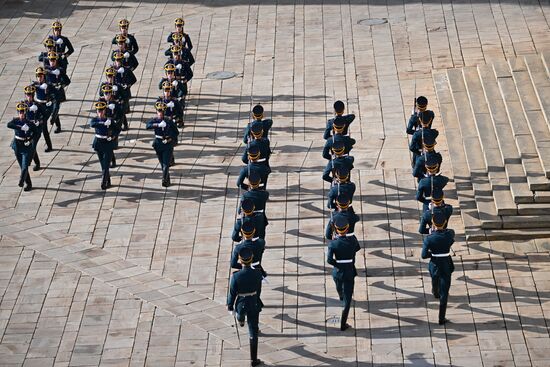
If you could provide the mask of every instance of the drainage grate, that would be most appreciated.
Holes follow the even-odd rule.
[[[217,72],[212,72],[207,74],[206,76],[208,79],[212,79],[221,80],[233,78],[237,76],[237,73],[229,71],[215,71]]]
[[[375,25],[379,25],[384,24],[388,22],[388,19],[386,18],[369,18],[365,19],[362,19],[357,22],[357,24],[362,25],[371,26]]]

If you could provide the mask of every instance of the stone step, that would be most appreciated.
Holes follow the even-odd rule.
[[[519,154],[513,142],[510,147],[501,148],[500,141],[496,134],[499,129],[496,125],[492,111],[487,102],[492,96],[486,97],[484,88],[476,67],[468,67],[463,69],[463,73],[465,84],[473,114],[475,123],[485,160],[498,214],[503,215],[517,212],[516,203],[521,202],[533,202],[533,194],[528,187],[524,172],[520,163]],[[495,80],[494,89],[498,90]],[[487,71],[492,75],[492,70]]]
[[[511,90],[507,92],[510,94],[515,94],[523,111],[513,111],[514,115],[517,116],[524,113],[524,119],[534,139],[537,152],[546,177],[550,177],[550,131],[543,114],[536,94],[523,58],[510,58],[509,63],[512,74],[513,80],[516,90]]]
[[[526,215],[502,216],[502,228],[505,229],[542,228],[550,229],[550,213],[545,215]]]
[[[527,231],[520,229],[503,229],[480,231],[468,233],[467,232],[466,237],[467,241],[490,241],[505,240],[509,241],[516,240],[525,240],[537,238],[550,238],[550,229],[540,228],[534,228]]]
[[[529,55],[524,57],[524,61],[532,83],[534,87],[534,90],[546,122],[550,127],[550,79],[542,59],[537,55]]]
[[[528,204],[518,204],[518,214],[521,215],[546,215],[550,214],[550,203],[530,203]]]
[[[532,137],[529,145],[522,145],[516,140],[506,112],[493,67],[490,65],[479,65],[478,71],[491,117],[494,130],[502,159],[505,165],[506,172],[510,185],[510,189],[516,203],[527,202],[533,202],[533,195],[532,191],[544,189],[550,190],[550,180],[546,178],[536,154]],[[530,153],[535,153],[534,157],[523,159],[521,157],[528,157]],[[526,138],[530,138],[530,135],[525,135]],[[532,146],[532,150],[528,149]]]

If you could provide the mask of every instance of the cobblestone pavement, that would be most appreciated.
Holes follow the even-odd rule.
[[[248,355],[245,329],[241,329],[242,349],[224,305],[230,272],[231,234],[239,192],[234,183],[240,166],[240,135],[253,103],[261,102],[275,122],[271,138],[274,151],[269,189],[267,244],[264,265],[270,275],[261,295],[267,306],[261,314],[260,357],[270,365],[299,366],[315,365],[332,366],[402,365],[507,366],[549,366],[550,261],[548,240],[483,242],[466,242],[460,215],[453,216],[450,225],[458,234],[447,326],[437,326],[437,304],[431,295],[426,263],[420,259],[421,235],[417,234],[419,207],[414,198],[415,182],[410,173],[405,124],[415,95],[424,93],[439,116],[431,70],[476,65],[508,57],[536,53],[550,48],[549,3],[533,1],[426,2],[374,1],[367,5],[361,2],[245,1],[132,2],[37,0],[22,2],[0,0],[0,110],[4,124],[14,113],[14,106],[37,66],[36,57],[52,20],[59,17],[76,50],[70,58],[68,100],[61,108],[62,133],[53,135],[54,152],[40,154],[45,169],[31,173],[35,188],[27,194],[17,187],[18,168],[9,145],[13,134],[6,128],[0,131],[0,144],[5,148],[0,163],[0,366],[242,366]],[[362,244],[349,330],[343,333],[338,330],[339,301],[324,256],[323,230],[328,216],[323,200],[328,187],[322,180],[322,132],[334,99],[342,99],[358,117],[351,130],[356,143],[354,180],[359,188],[354,205],[362,220],[354,230]],[[111,190],[100,191],[100,166],[91,148],[92,131],[86,127],[108,57],[118,18],[127,17],[141,48],[129,132],[123,133]],[[182,133],[170,188],[161,188],[161,172],[142,122],[152,115],[164,61],[165,38],[175,17],[184,14],[197,61]],[[443,172],[452,178],[444,131],[437,144],[444,157]],[[208,79],[207,73],[222,70],[237,72],[237,77],[223,81]],[[384,18],[389,22],[369,27],[361,19]],[[447,201],[456,206],[456,192],[451,181]]]

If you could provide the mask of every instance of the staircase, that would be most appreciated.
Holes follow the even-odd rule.
[[[459,69],[438,70],[433,72],[435,85],[456,183],[462,218],[466,228],[467,240],[481,240],[522,239],[550,237],[550,51],[541,54],[514,58],[502,62]]]

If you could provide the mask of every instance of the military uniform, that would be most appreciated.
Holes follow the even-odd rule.
[[[346,169],[349,173],[354,167],[354,157],[347,155],[338,155],[334,154],[334,150],[335,146],[333,146],[333,159],[330,160],[325,167],[322,178],[325,181],[332,183],[334,178],[334,171],[341,169]],[[335,145],[342,144],[341,142]]]
[[[440,153],[433,151],[429,151],[423,153],[417,157],[413,170],[413,176],[416,178],[418,183],[422,178],[426,177],[427,172],[425,166],[427,160],[434,159],[440,166],[442,163],[442,157]]]
[[[38,171],[40,168],[40,161],[38,153],[36,148],[39,140],[43,131],[43,130],[47,130],[47,125],[44,116],[46,114],[44,106],[34,101],[35,86],[31,85],[25,87],[24,91],[28,99],[24,102],[27,106],[26,115],[26,119],[30,121],[35,125],[37,129],[36,134],[33,138],[33,149],[34,151],[33,158],[35,165],[33,169],[34,171]],[[51,146],[51,141],[49,143]],[[49,140],[49,134],[48,137]]]
[[[249,178],[251,173],[253,172],[259,175],[261,182],[265,190],[269,173],[268,166],[262,163],[258,163],[253,161],[250,161],[247,166],[241,168],[236,184],[238,188],[239,187],[244,190],[248,190],[249,186],[243,182],[247,178]]]
[[[451,284],[451,275],[454,270],[454,266],[450,252],[451,247],[454,242],[455,231],[451,229],[444,229],[442,228],[446,221],[444,214],[440,212],[434,214],[432,220],[435,230],[429,235],[424,238],[421,256],[424,259],[430,258],[430,262],[428,267],[432,280],[432,292],[436,298],[440,298],[439,315],[439,324],[443,324],[447,321],[445,317],[449,292]]]
[[[251,126],[256,123],[261,123],[262,133],[261,137],[267,139],[269,136],[269,132],[272,127],[273,123],[272,119],[263,119],[264,110],[263,106],[259,105],[255,105],[253,109],[252,114],[254,120],[246,125],[243,135],[243,143],[247,144],[249,142],[253,140],[254,138],[251,133]]]
[[[179,132],[175,123],[171,120],[163,116],[167,106],[161,102],[156,102],[155,107],[159,112],[162,111],[162,117],[158,116],[148,121],[145,128],[154,130],[155,136],[153,143],[153,145],[162,168],[163,174],[162,184],[165,188],[170,185],[170,180],[169,169],[170,163],[173,157],[173,153],[174,145],[178,138]]]
[[[32,188],[32,182],[28,170],[29,166],[34,154],[34,141],[38,134],[38,127],[31,121],[26,118],[27,106],[24,102],[19,102],[16,107],[20,117],[14,118],[9,122],[8,121],[7,127],[14,130],[14,139],[11,144],[21,171],[18,186],[22,187],[26,184],[24,191],[30,191]]]
[[[136,57],[133,54],[126,50],[122,50],[118,49],[120,50],[113,50],[111,54],[111,60],[115,62],[115,59],[121,60],[122,66],[127,69],[128,69],[133,72],[137,67],[139,64]]]
[[[118,92],[121,93],[121,97],[127,101],[132,97],[131,88],[137,81],[134,73],[130,69],[123,66],[121,60],[117,60],[119,64],[112,67],[115,69],[114,84],[120,85],[122,88],[122,90]],[[116,58],[120,57],[120,54],[117,54]],[[130,111],[126,110],[125,112],[127,113]]]
[[[355,236],[354,231],[355,224],[361,219],[354,211],[352,207],[349,207],[349,209],[339,211],[335,211],[329,220],[325,229],[325,237],[327,240],[331,240],[335,238],[336,234],[334,226],[334,223],[338,221],[340,217],[345,217],[349,224],[349,229],[346,237]]]
[[[260,139],[255,139],[249,142],[245,148],[242,155],[241,159],[244,164],[249,164],[249,151],[255,151],[254,147],[258,147],[259,155],[255,163],[262,163],[269,167],[269,161],[271,153],[270,145],[270,141],[265,138],[258,138]]]
[[[337,238],[329,242],[327,250],[327,263],[333,266],[332,276],[340,299],[343,303],[343,309],[341,319],[340,329],[343,331],[348,328],[347,319],[351,305],[352,298],[354,287],[354,278],[358,275],[355,266],[355,254],[360,250],[360,246],[355,236],[346,237],[346,234],[350,225],[344,216],[340,216],[334,223],[334,228],[338,234]]]
[[[447,223],[453,212],[453,208],[451,205],[444,203],[444,193],[442,189],[438,187],[434,187],[433,191],[431,195],[431,202],[429,205],[428,210],[423,212],[421,216],[419,228],[419,233],[424,234],[429,234],[432,226],[432,216],[440,211],[447,221],[443,227],[443,229],[447,228]]]
[[[105,190],[111,186],[110,174],[109,170],[115,144],[115,129],[114,121],[105,115],[107,107],[107,104],[103,101],[97,101],[94,106],[98,111],[98,116],[91,119],[90,122],[90,127],[95,129],[95,135],[92,146],[98,157],[102,171],[102,176],[101,189]],[[104,115],[100,115],[101,112]]]
[[[111,120],[111,126],[113,145],[113,150],[117,150],[119,146],[118,147],[118,142],[119,136],[122,130],[124,120],[123,117],[124,116],[122,104],[116,101],[112,93],[112,86],[109,84],[104,84],[102,87],[103,97],[100,98],[99,101],[103,101],[108,106],[105,110],[106,117]],[[116,159],[114,151],[111,158],[111,168],[116,167]],[[127,125],[126,128],[127,131]]]
[[[256,235],[261,239],[265,239],[265,232],[266,222],[265,217],[263,212],[256,213],[255,210],[254,201],[251,199],[246,199],[241,202],[240,212],[240,216],[236,219],[232,235],[232,240],[239,243],[242,239],[241,233],[241,229],[246,222],[251,222],[256,230]]]
[[[120,35],[126,36],[125,42],[127,51],[134,55],[138,54],[139,47],[137,42],[135,36],[127,32],[129,25],[129,21],[125,19],[121,19],[118,23],[119,27],[121,31]],[[117,36],[113,37],[112,44],[114,45],[118,44]]]
[[[327,140],[324,146],[322,155],[325,159],[329,160],[333,159],[331,154],[333,145],[337,144],[340,142],[342,142],[344,146],[343,154],[349,154],[352,149],[354,144],[356,143],[355,139],[351,138],[351,137],[339,134],[336,134]]]
[[[55,47],[55,51],[60,58],[64,60],[65,67],[68,63],[68,57],[74,53],[74,49],[69,39],[61,34],[62,26],[58,20],[52,23],[52,27],[54,34],[47,37],[54,41]],[[60,34],[56,34],[57,31]]]
[[[185,21],[181,18],[175,18],[174,23],[176,30],[172,32],[171,32],[167,38],[167,42],[170,43],[175,43],[174,38],[178,37],[174,37],[177,33],[181,38],[182,47],[192,50],[193,46],[189,35],[183,31],[184,25],[185,25]]]
[[[411,163],[413,168],[417,158],[422,154],[423,145],[423,141],[427,139],[431,141],[435,141],[440,133],[435,129],[431,129],[433,118],[426,110],[422,112],[418,113],[418,118],[421,123],[421,128],[415,131],[412,137],[409,145],[409,149],[413,154]]]
[[[339,133],[343,135],[349,135],[349,125],[353,122],[355,118],[355,114],[350,114],[344,115],[345,106],[342,101],[336,101],[334,104],[334,108],[336,115],[335,117],[328,120],[326,126],[325,131],[323,137],[325,140],[330,138],[333,134],[334,126],[341,126],[341,130],[339,127]]]
[[[183,57],[183,54],[186,54],[189,50],[183,51],[180,46],[175,45],[170,48],[170,54],[166,56],[172,57],[167,60],[166,64],[170,63],[174,64],[175,68],[175,72],[176,78],[185,84],[186,93],[187,95],[187,83],[193,78],[194,74],[191,68],[192,63],[190,61],[194,62],[192,56]]]
[[[55,97],[53,103],[51,119],[51,123],[56,125],[55,133],[61,132],[61,126],[59,116],[60,104],[66,101],[66,96],[64,88],[69,85],[71,81],[63,69],[59,65],[54,65],[53,60],[57,63],[57,59],[58,57],[56,53],[51,53],[47,56],[50,61],[50,66],[45,69],[46,75],[46,81],[53,86],[53,89]]]
[[[240,261],[243,265],[243,268],[235,273],[231,276],[227,301],[227,309],[231,312],[236,311],[236,317],[243,326],[245,317],[248,325],[251,367],[259,365],[263,362],[257,358],[259,325],[259,314],[262,308],[258,293],[261,290],[262,274],[250,266],[253,261],[253,252],[248,248],[242,248],[238,255]]]
[[[55,99],[55,94],[53,86],[46,81],[45,75],[45,71],[41,66],[35,69],[35,73],[38,79],[31,84],[35,89],[34,101],[40,106],[42,110],[41,115],[43,122],[42,132],[47,146],[45,152],[49,152],[53,149],[48,127],[47,122],[53,111],[53,103]]]
[[[407,134],[412,135],[421,127],[421,123],[418,115],[425,112],[425,115],[428,120],[432,120],[435,116],[432,110],[427,110],[427,106],[428,102],[427,98],[423,96],[419,96],[419,97],[415,99],[415,108],[412,113],[407,124],[407,128],[406,130]]]

